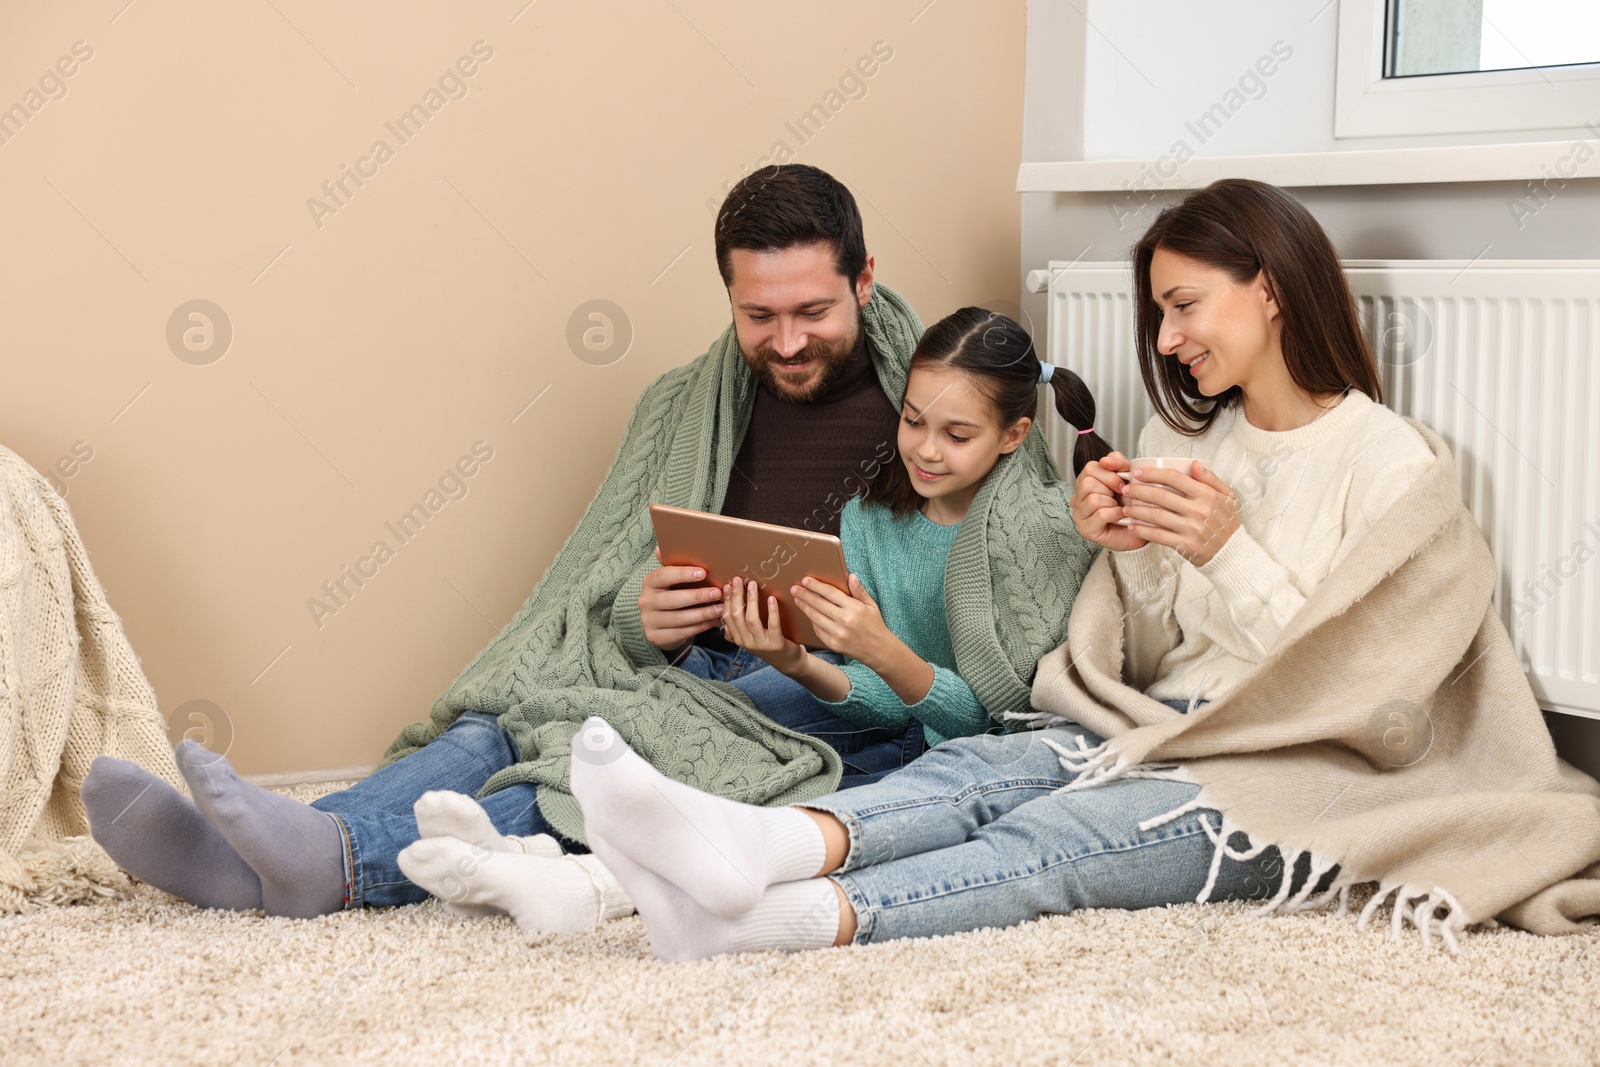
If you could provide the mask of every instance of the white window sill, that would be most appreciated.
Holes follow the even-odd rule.
[[[1289,187],[1382,185],[1447,182],[1512,181],[1600,177],[1600,147],[1594,139],[1458,146],[1367,149],[1289,154],[1217,157],[1195,156],[1181,163],[1174,159],[1031,162],[1020,165],[1017,182],[1018,192],[1091,192],[1198,188],[1224,177],[1246,177]]]

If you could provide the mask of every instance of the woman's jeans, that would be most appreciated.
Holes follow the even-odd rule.
[[[1202,817],[1220,828],[1220,814],[1201,808],[1142,831],[1139,824],[1180,807],[1198,796],[1197,784],[1153,779],[1122,779],[1068,793],[1054,793],[1077,776],[1064,768],[1045,737],[1075,750],[1078,734],[1092,747],[1102,740],[1078,725],[1052,729],[956,739],[933,748],[906,769],[866,788],[828,796],[802,806],[834,814],[849,831],[849,851],[834,879],[857,913],[857,943],[949,934],[989,927],[1006,927],[1044,915],[1089,908],[1137,909],[1195,901],[1205,884],[1216,847],[1201,826]],[[1279,888],[1283,864],[1277,848],[1269,847],[1251,861],[1223,860],[1209,900],[1270,899]],[[1332,883],[1331,871],[1318,888]]]
[[[517,747],[492,714],[466,712],[429,744],[347,789],[318,799],[312,806],[336,817],[346,844],[345,871],[348,907],[396,905],[423,902],[430,894],[407,879],[397,864],[398,853],[420,837],[412,807],[424,792],[447,789],[474,797],[493,774],[520,761]],[[802,686],[742,649],[733,655],[697,648],[683,666],[699,677],[728,681],[747,693],[767,717],[798,732],[812,734],[839,750],[846,764],[840,790],[880,778],[921,754],[924,746],[920,723],[899,738],[886,731],[861,728],[833,715]],[[555,833],[536,805],[537,786],[520,783],[479,799],[498,832],[505,835],[526,836]],[[584,851],[579,844],[560,838],[566,851]]]

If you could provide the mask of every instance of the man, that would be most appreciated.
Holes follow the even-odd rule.
[[[822,795],[846,774],[858,781],[885,773],[922,751],[919,726],[902,737],[855,728],[808,699],[760,714],[733,688],[716,683],[753,666],[747,654],[719,639],[720,590],[701,588],[690,568],[658,566],[645,506],[657,501],[836,534],[842,505],[893,452],[900,395],[921,323],[899,297],[875,287],[856,202],[844,186],[817,168],[793,164],[752,174],[731,191],[716,218],[715,253],[732,305],[733,327],[704,355],[649,386],[605,482],[574,534],[520,612],[435,705],[431,722],[407,727],[374,775],[309,807],[241,781],[222,758],[186,741],[176,753],[194,802],[131,762],[99,759],[83,787],[93,834],[110,855],[136,876],[199,905],[308,918],[350,907],[418,902],[429,895],[403,875],[395,857],[419,836],[412,806],[430,790],[479,794],[493,828],[500,835],[554,834],[570,849],[582,839],[581,814],[566,787],[573,731],[588,714],[602,714],[662,771],[709,791],[759,803],[788,803]]]

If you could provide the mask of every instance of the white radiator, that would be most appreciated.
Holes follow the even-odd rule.
[[[1452,449],[1465,501],[1485,535],[1501,571],[1495,601],[1543,708],[1600,718],[1600,261],[1479,261],[1347,261],[1345,267],[1378,361],[1388,407],[1434,428]],[[1047,358],[1082,375],[1099,404],[1097,428],[1114,446],[1128,453],[1154,410],[1146,400],[1133,345],[1132,284],[1127,264],[1051,262],[1048,270],[1029,272],[1028,287],[1048,294]],[[1051,408],[1043,419],[1048,440],[1063,471],[1069,470],[1073,435]]]

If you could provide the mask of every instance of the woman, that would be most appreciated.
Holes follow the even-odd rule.
[[[1331,242],[1306,210],[1283,191],[1253,181],[1221,181],[1163,212],[1134,250],[1139,361],[1157,416],[1143,431],[1138,455],[1189,457],[1189,469],[1137,468],[1117,452],[1079,472],[1072,513],[1082,536],[1106,547],[1074,605],[1067,644],[1044,658],[1033,687],[1039,731],[953,740],[880,783],[791,808],[763,809],[711,797],[660,777],[597,718],[578,735],[572,778],[591,846],[634,896],[658,955],[671,959],[948,934],[1092,906],[1128,908],[1268,896],[1272,909],[1329,905],[1355,882],[1381,883],[1367,911],[1395,892],[1395,930],[1404,919],[1445,936],[1497,914],[1551,933],[1600,908],[1600,884],[1559,881],[1600,860],[1600,785],[1558,763],[1492,604],[1493,564],[1459,498],[1445,448],[1430,432],[1383,409],[1376,370]],[[1515,836],[1525,869],[1493,844]],[[1396,723],[1410,728],[1407,745],[1392,746]]]

